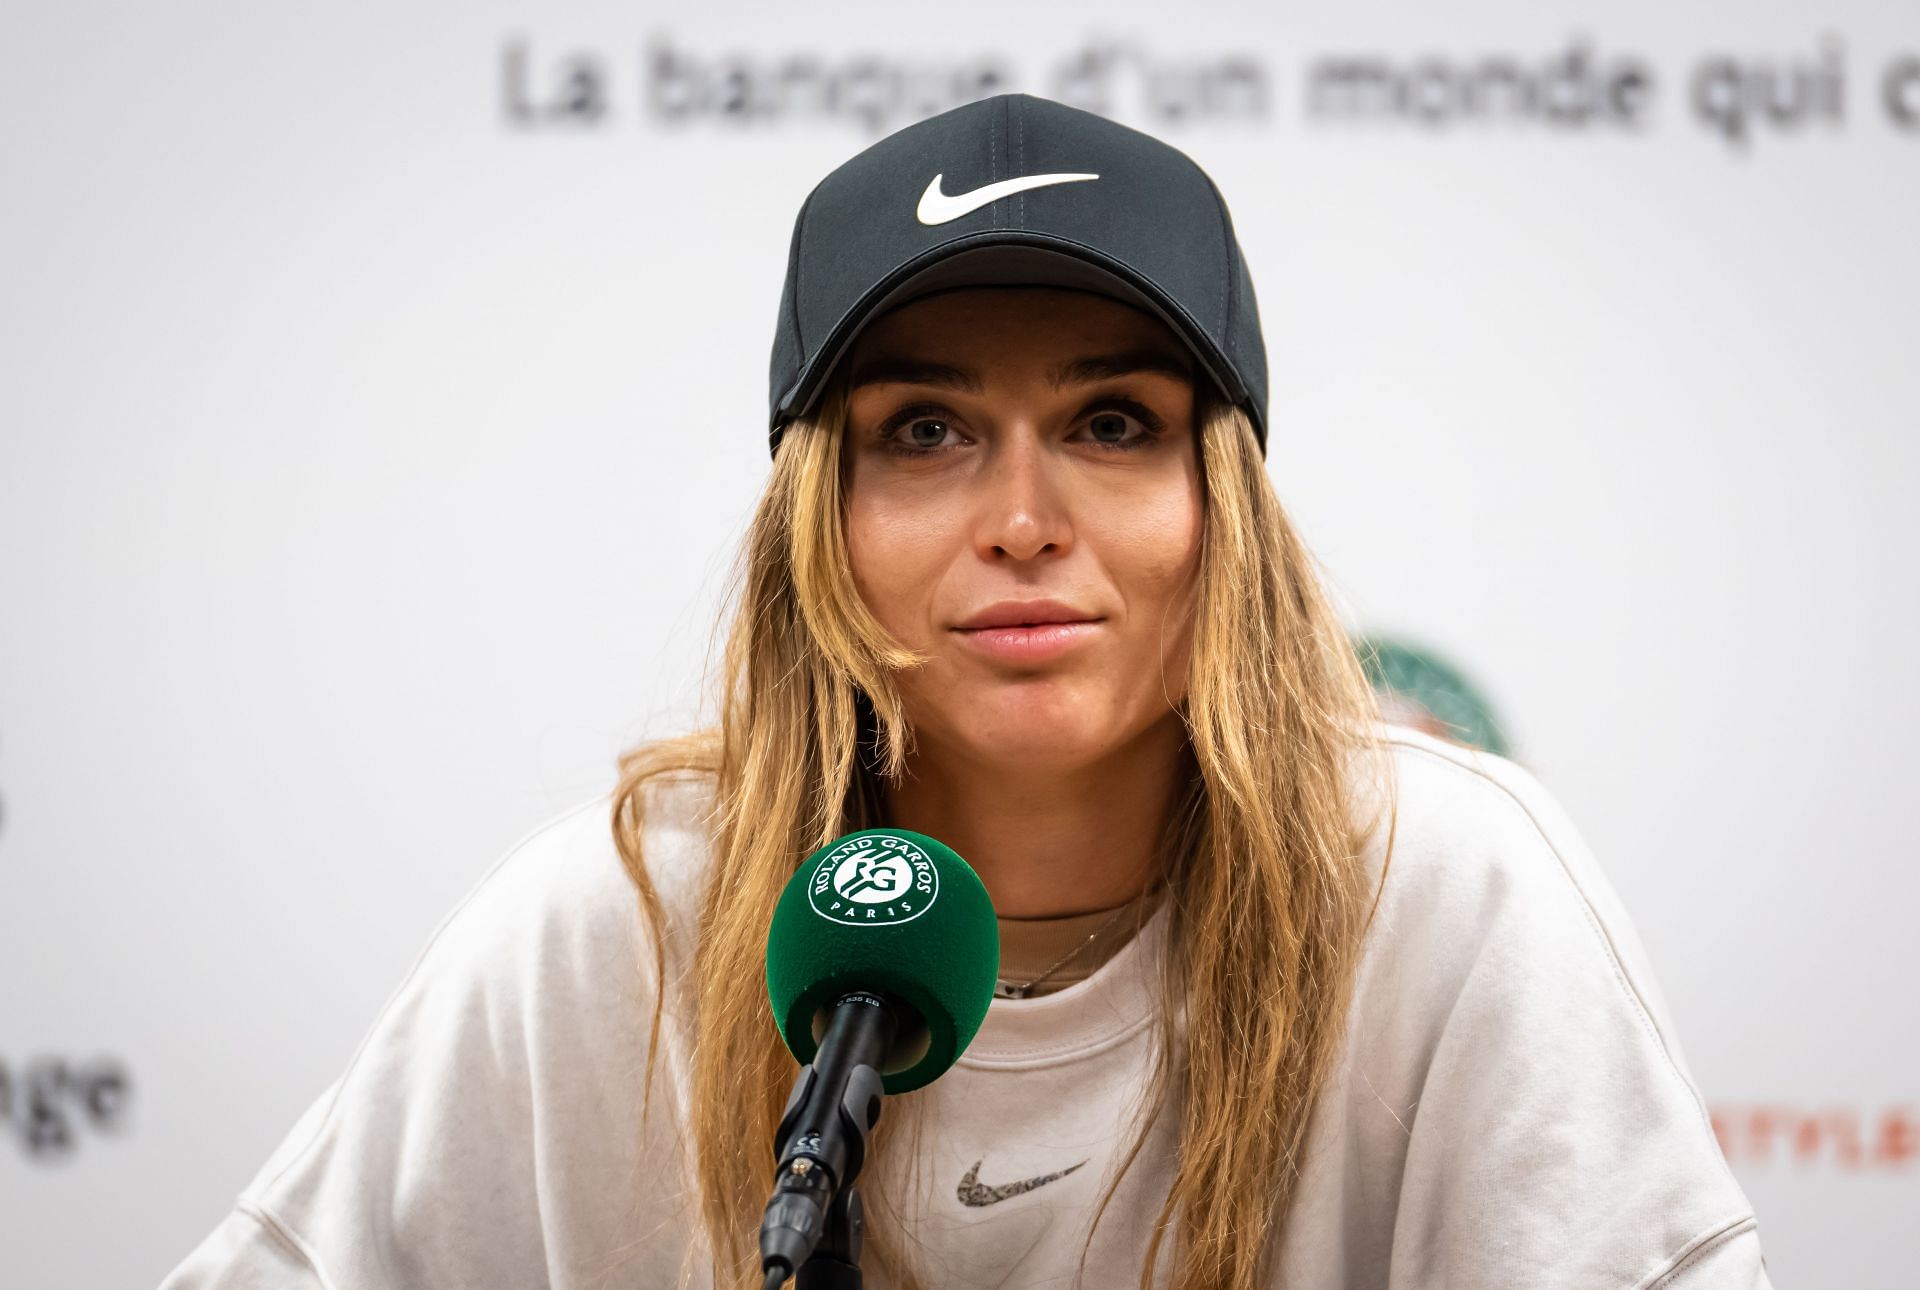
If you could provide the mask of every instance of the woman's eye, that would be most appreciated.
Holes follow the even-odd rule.
[[[906,408],[898,412],[881,427],[878,436],[883,446],[893,454],[910,457],[924,457],[936,451],[956,447],[967,441],[965,435],[953,425],[946,412],[936,408]]]
[[[941,446],[951,429],[943,419],[932,417],[918,417],[903,424],[895,436],[898,441],[909,447],[928,449]]]
[[[1090,441],[1105,449],[1121,451],[1150,446],[1165,428],[1152,412],[1130,400],[1116,401],[1112,405],[1081,413],[1082,419],[1071,438],[1076,441]],[[906,456],[922,456],[971,442],[944,411],[907,409],[898,412],[880,432],[879,437],[892,452]]]
[[[1154,438],[1157,428],[1149,423],[1145,416],[1117,410],[1102,410],[1094,413],[1086,424],[1086,437],[1095,443],[1109,448],[1132,448],[1142,446]]]

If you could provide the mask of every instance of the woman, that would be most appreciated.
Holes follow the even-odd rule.
[[[168,1287],[760,1284],[753,1238],[770,1183],[772,1133],[795,1070],[768,1016],[762,962],[772,903],[805,854],[843,832],[880,822],[933,834],[974,863],[1002,916],[1001,997],[958,1066],[928,1088],[890,1100],[865,1175],[871,1285],[1765,1286],[1752,1210],[1722,1161],[1631,924],[1553,799],[1513,764],[1380,723],[1360,670],[1264,472],[1265,373],[1251,286],[1218,191],[1187,157],[1147,136],[1045,100],[1005,94],[909,127],[856,156],[817,186],[797,220],[772,368],[773,471],[750,533],[716,729],[633,751],[614,794],[547,825],[506,856],[443,925],[349,1064]]]

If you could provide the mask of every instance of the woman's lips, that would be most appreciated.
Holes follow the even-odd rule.
[[[1091,640],[1102,620],[1089,620],[978,628],[955,628],[955,633],[967,646],[991,657],[1007,661],[1036,663],[1052,660]]]

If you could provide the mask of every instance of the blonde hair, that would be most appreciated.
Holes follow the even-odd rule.
[[[1201,388],[1195,409],[1205,511],[1185,717],[1192,771],[1167,827],[1168,930],[1155,1065],[1134,1136],[1099,1207],[1102,1214],[1159,1114],[1177,1115],[1178,1159],[1140,1274],[1146,1288],[1164,1257],[1182,1290],[1258,1285],[1282,1236],[1316,1094],[1336,1056],[1371,907],[1363,851],[1374,820],[1357,820],[1353,758],[1378,752],[1377,707],[1346,635],[1276,498],[1246,413]],[[883,823],[883,778],[900,772],[912,743],[892,674],[919,661],[885,633],[854,589],[845,542],[841,450],[846,414],[844,378],[824,390],[818,412],[789,424],[746,540],[715,729],[641,746],[623,755],[612,824],[616,843],[652,927],[657,980],[647,1088],[666,995],[664,909],[641,856],[646,786],[658,776],[693,770],[714,779],[713,855],[697,923],[690,991],[693,1043],[689,1121],[701,1213],[717,1286],[762,1284],[752,1238],[771,1183],[771,1142],[795,1070],[770,1017],[763,986],[766,924],[777,897],[805,855],[844,832]],[[902,1285],[917,1286],[897,1210],[868,1183],[869,1251]],[[896,1137],[891,1108],[873,1145],[879,1159]]]

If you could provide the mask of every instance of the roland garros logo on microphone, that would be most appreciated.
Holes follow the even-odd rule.
[[[900,924],[913,920],[929,908],[939,893],[938,869],[922,848],[908,839],[881,833],[864,833],[848,839],[826,853],[817,864],[808,887],[810,904],[817,915],[835,922],[857,926]]]

